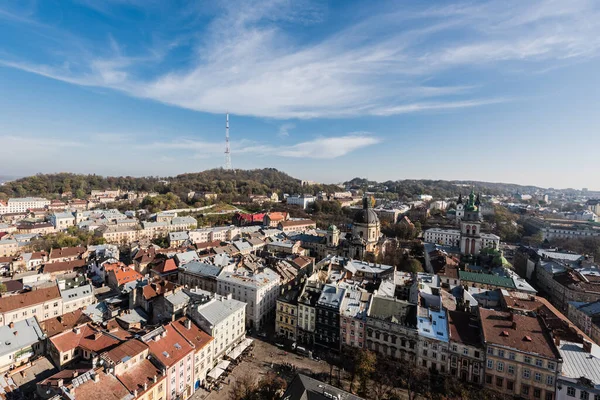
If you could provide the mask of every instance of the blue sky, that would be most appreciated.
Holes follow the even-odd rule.
[[[275,167],[300,178],[333,183],[359,176],[379,180],[415,178],[488,180],[557,187],[600,188],[597,156],[600,145],[600,84],[598,54],[600,50],[600,3],[594,0],[470,1],[376,1],[349,1],[273,0],[252,1],[56,0],[25,1],[0,3],[0,153],[2,176],[64,171],[118,175],[168,175],[223,166],[225,112],[231,112],[232,164],[237,168]]]

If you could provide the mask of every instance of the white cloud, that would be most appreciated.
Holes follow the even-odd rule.
[[[170,48],[149,50],[146,57],[124,55],[126,47],[109,37],[110,53],[99,55],[86,50],[76,62],[40,65],[28,60],[4,58],[1,64],[79,85],[108,87],[131,95],[199,111],[282,118],[349,117],[360,115],[383,115],[480,106],[496,102],[480,98],[485,85],[466,74],[459,85],[430,85],[425,82],[436,81],[452,68],[475,66],[502,70],[502,61],[526,62],[528,66],[548,68],[566,60],[587,58],[598,55],[600,48],[599,2],[588,0],[495,1],[418,9],[405,8],[382,11],[319,40],[301,42],[287,30],[292,25],[326,23],[326,11],[311,1],[268,0],[264,1],[232,1],[217,3],[221,12],[201,33],[201,38],[190,50],[190,63],[184,69],[172,64],[167,71],[155,75],[141,74],[138,68],[164,62]],[[283,137],[289,131],[284,129],[280,133]],[[170,44],[178,39],[169,37]]]
[[[286,123],[284,124],[283,124],[279,127],[278,136],[283,138],[284,137],[289,137],[289,131],[295,128],[296,125],[292,123]]]
[[[475,99],[475,100],[441,102],[418,103],[408,104],[373,110],[374,115],[386,116],[393,115],[426,111],[447,110],[477,107],[487,105],[500,103],[508,101],[507,99]]]
[[[380,139],[368,133],[358,132],[342,136],[330,137],[319,137],[313,140],[301,142],[287,146],[277,146],[246,140],[236,141],[231,150],[232,154],[247,154],[261,156],[303,158],[321,159],[330,158],[337,158],[362,148],[380,143]],[[194,159],[203,159],[213,157],[223,157],[224,142],[202,142],[184,138],[175,138],[167,142],[155,142],[144,145],[138,145],[137,148],[145,150],[157,151],[161,150],[169,152],[174,150],[180,152],[191,153]]]

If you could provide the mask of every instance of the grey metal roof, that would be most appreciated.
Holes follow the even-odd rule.
[[[578,343],[566,342],[562,342],[558,348],[558,349],[563,360],[562,371],[561,375],[571,378],[576,378],[585,377],[591,380],[596,385],[600,384],[600,358],[598,358],[598,354],[592,354],[588,353],[583,350],[583,345]]]
[[[0,327],[0,357],[9,354],[11,354],[21,349],[26,348],[45,338],[44,334],[37,322],[35,318],[28,318],[26,320],[15,322],[12,328],[8,325]]]
[[[170,232],[169,235],[169,240],[173,241],[174,240],[185,240],[189,239],[189,236],[187,232],[183,231],[179,231],[177,232]]]
[[[179,267],[189,273],[207,276],[214,276],[214,277],[218,276],[222,269],[221,267],[212,264],[196,261],[191,261]]]
[[[247,242],[243,240],[236,240],[238,241],[234,241],[233,244],[239,251],[248,250],[252,250],[252,245]]]
[[[167,296],[165,296],[165,300],[166,300],[172,304],[177,305],[181,305],[189,303],[190,299],[190,297],[185,293],[181,290]]]
[[[190,216],[184,216],[182,217],[174,217],[171,221],[171,225],[196,225],[198,221],[194,218]]]
[[[322,306],[335,308],[339,309],[345,294],[345,289],[339,288],[333,285],[325,285],[319,298],[317,304]]]
[[[123,314],[118,316],[117,318],[127,323],[147,323],[148,317],[144,311],[141,308],[137,307],[138,308],[126,310]]]
[[[232,299],[222,299],[220,300],[214,299],[206,303],[198,306],[198,314],[202,316],[204,319],[212,325],[216,325],[228,318],[233,313],[237,312],[237,311],[246,307],[246,303]]]
[[[196,252],[194,251],[186,251],[188,252],[178,253],[174,256],[176,260],[178,265],[181,266],[184,264],[190,263],[190,262],[199,260],[200,258]]]
[[[538,255],[543,256],[554,259],[559,260],[572,262],[577,261],[583,258],[583,256],[579,254],[566,253],[555,251],[539,249],[537,251]]]
[[[73,214],[74,213],[68,212],[58,212],[53,214],[53,216],[57,219],[62,219],[66,218],[73,219],[75,218]]]
[[[87,285],[80,286],[69,289],[61,290],[61,296],[63,301],[67,302],[77,300],[83,298],[83,297],[94,296],[93,287],[89,284]]]

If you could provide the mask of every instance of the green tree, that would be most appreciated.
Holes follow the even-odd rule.
[[[355,362],[355,373],[359,383],[358,393],[363,396],[367,394],[368,390],[368,383],[371,376],[375,370],[377,359],[375,353],[367,350],[361,350],[356,353]],[[352,385],[353,381],[351,384],[351,391],[352,389]]]

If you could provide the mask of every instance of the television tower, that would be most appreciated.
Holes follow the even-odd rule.
[[[229,137],[229,115],[227,112],[226,117],[226,127],[225,148],[225,164],[224,169],[226,170],[230,170],[232,169],[231,158],[230,150]]]

